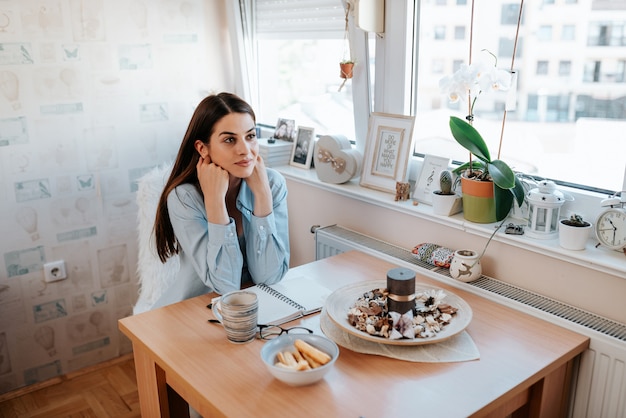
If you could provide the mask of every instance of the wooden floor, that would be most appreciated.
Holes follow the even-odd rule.
[[[126,418],[140,417],[140,411],[134,364],[132,353],[106,363],[27,388],[22,389],[6,394],[0,395],[0,418],[65,418],[90,417],[103,418],[107,417]]]

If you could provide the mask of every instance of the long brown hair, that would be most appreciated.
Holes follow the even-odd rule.
[[[239,97],[233,94],[224,92],[216,95],[211,95],[202,100],[194,111],[180,147],[170,175],[161,194],[157,208],[154,229],[157,253],[161,261],[165,263],[167,259],[179,252],[179,246],[169,216],[169,211],[167,205],[167,197],[177,186],[187,183],[192,184],[201,192],[197,176],[196,167],[200,156],[193,143],[198,139],[207,145],[214,130],[215,124],[225,116],[232,113],[244,113],[249,114],[255,122],[256,120],[254,112],[250,105]]]

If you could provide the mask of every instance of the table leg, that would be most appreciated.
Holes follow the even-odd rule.
[[[189,404],[174,390],[168,385],[167,389],[169,408],[170,417],[181,418],[190,418],[190,413]]]
[[[159,417],[170,418],[168,395],[165,372],[157,365],[147,352],[137,345],[133,343],[133,349],[141,413],[142,417],[147,418]]]
[[[555,418],[563,418],[567,417],[571,387],[571,380],[573,368],[573,361],[570,361],[554,371],[538,382],[530,388],[530,398],[528,404],[515,413],[512,417]]]

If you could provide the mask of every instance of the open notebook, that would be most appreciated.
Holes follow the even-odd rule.
[[[279,325],[309,314],[321,311],[326,299],[331,294],[332,290],[324,286],[317,281],[309,277],[303,276],[294,276],[272,285],[258,284],[244,290],[255,292],[258,298],[258,323],[265,325]],[[212,301],[216,303],[217,298]]]

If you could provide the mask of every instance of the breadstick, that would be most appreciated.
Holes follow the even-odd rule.
[[[292,353],[286,351],[277,353],[277,363],[286,367],[289,368],[295,369],[297,365],[297,363],[294,358]]]
[[[278,352],[276,355],[277,364],[287,365],[287,360],[286,360],[283,352]]]
[[[297,367],[296,368],[298,371],[309,370],[312,368],[309,364],[305,359],[303,359],[297,363]]]
[[[302,353],[302,354],[305,359],[305,360],[311,368],[316,368],[322,366],[320,365],[323,365],[316,361],[307,354]]]
[[[296,349],[294,352],[286,351],[277,353],[275,365],[281,367],[295,370],[299,371],[312,369],[308,361],[302,357],[302,356]]]
[[[292,352],[290,351],[284,351],[283,354],[285,361],[286,365],[294,367],[297,366],[297,362]]]
[[[302,360],[304,360],[301,353],[296,349],[293,353],[293,355],[295,359],[298,363]]]
[[[296,339],[294,343],[295,347],[300,351],[306,359],[306,354],[307,355],[314,360],[322,365],[327,363],[332,359],[328,354],[323,352],[300,339]]]

